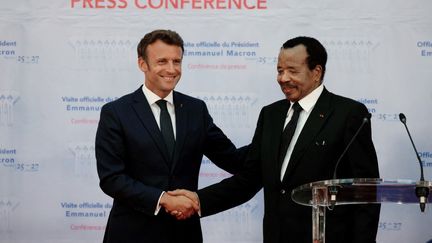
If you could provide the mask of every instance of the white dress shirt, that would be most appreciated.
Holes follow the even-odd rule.
[[[289,145],[284,159],[282,164],[280,176],[280,180],[282,181],[295,145],[300,134],[310,114],[316,103],[324,88],[323,84],[319,86],[309,94],[298,101],[299,105],[302,107],[302,111],[300,113],[296,129]],[[293,110],[292,108],[294,102],[290,102],[291,104],[286,117],[284,127],[288,124],[289,120],[290,121],[293,114]]]
[[[161,110],[159,106],[155,103],[159,100],[162,99],[151,91],[144,85],[143,84],[142,89],[144,94],[151,108],[153,114],[158,125],[158,126],[160,130],[160,116]],[[169,113],[171,120],[173,128],[174,136],[174,138],[176,138],[176,134],[175,111],[173,101],[173,91],[172,91],[164,98],[163,99],[167,101],[167,109]]]
[[[155,94],[147,88],[144,83],[142,87],[143,92],[149,104],[156,121],[159,128],[160,130],[160,115],[161,111],[160,107],[155,103],[162,98]],[[175,139],[176,135],[176,130],[175,115],[175,111],[173,101],[173,91],[172,91],[164,98],[163,99],[167,101],[167,109],[170,116],[173,128],[174,136]],[[161,208],[160,201],[162,196],[165,192],[163,191],[160,196],[157,203],[155,210],[154,215],[158,214]]]

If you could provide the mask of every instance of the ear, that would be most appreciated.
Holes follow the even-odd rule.
[[[314,69],[313,68],[314,79],[315,81],[320,82],[321,82],[321,79],[323,70],[321,65],[316,65]]]
[[[148,65],[146,61],[141,57],[139,57],[138,60],[138,65],[141,71],[146,72],[148,71]]]

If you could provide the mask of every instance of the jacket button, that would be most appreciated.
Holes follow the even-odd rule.
[[[283,189],[281,189],[280,192],[282,195],[286,193],[287,192]]]

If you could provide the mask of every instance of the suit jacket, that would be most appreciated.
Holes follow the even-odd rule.
[[[221,182],[198,191],[201,203],[201,211],[203,216],[213,214],[240,204],[248,200],[262,187],[264,188],[264,201],[265,207],[263,223],[264,242],[271,243],[291,242],[295,243],[312,241],[312,213],[311,208],[294,203],[291,198],[291,191],[295,188],[306,183],[322,180],[331,179],[336,161],[355,133],[368,113],[367,108],[359,102],[333,94],[324,89],[306,122],[296,143],[284,177],[281,182],[280,178],[281,162],[278,161],[279,147],[285,119],[290,103],[286,100],[281,100],[263,108],[260,114],[253,140],[246,163],[247,169],[236,175]],[[337,206],[333,211],[327,210],[326,242],[374,242],[377,231],[380,205],[358,206]],[[368,122],[360,132],[341,161],[337,172],[338,178],[378,178],[379,174],[376,154],[371,137],[371,127]]]
[[[96,150],[97,168],[100,180],[100,186],[103,191],[114,199],[113,205],[109,217],[104,238],[104,242],[114,243],[119,242],[202,242],[202,235],[198,216],[182,221],[178,221],[161,209],[158,215],[154,215],[157,203],[162,191],[184,188],[193,191],[197,191],[199,171],[203,155],[205,155],[218,166],[232,173],[238,170],[241,166],[241,157],[233,144],[213,122],[204,102],[177,92],[173,93],[176,118],[176,139],[174,155],[172,161],[168,161],[167,149],[162,136],[150,107],[140,87],[133,93],[126,95],[115,101],[108,103],[102,107],[96,138]]]

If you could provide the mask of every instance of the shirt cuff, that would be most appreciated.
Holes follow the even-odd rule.
[[[201,216],[201,205],[199,197],[197,193],[195,192],[194,192],[198,200],[199,209],[197,213],[200,218]]]
[[[159,212],[162,207],[160,204],[161,197],[162,197],[165,192],[166,191],[162,191],[162,192],[158,200],[154,214],[155,216],[158,215]]]

